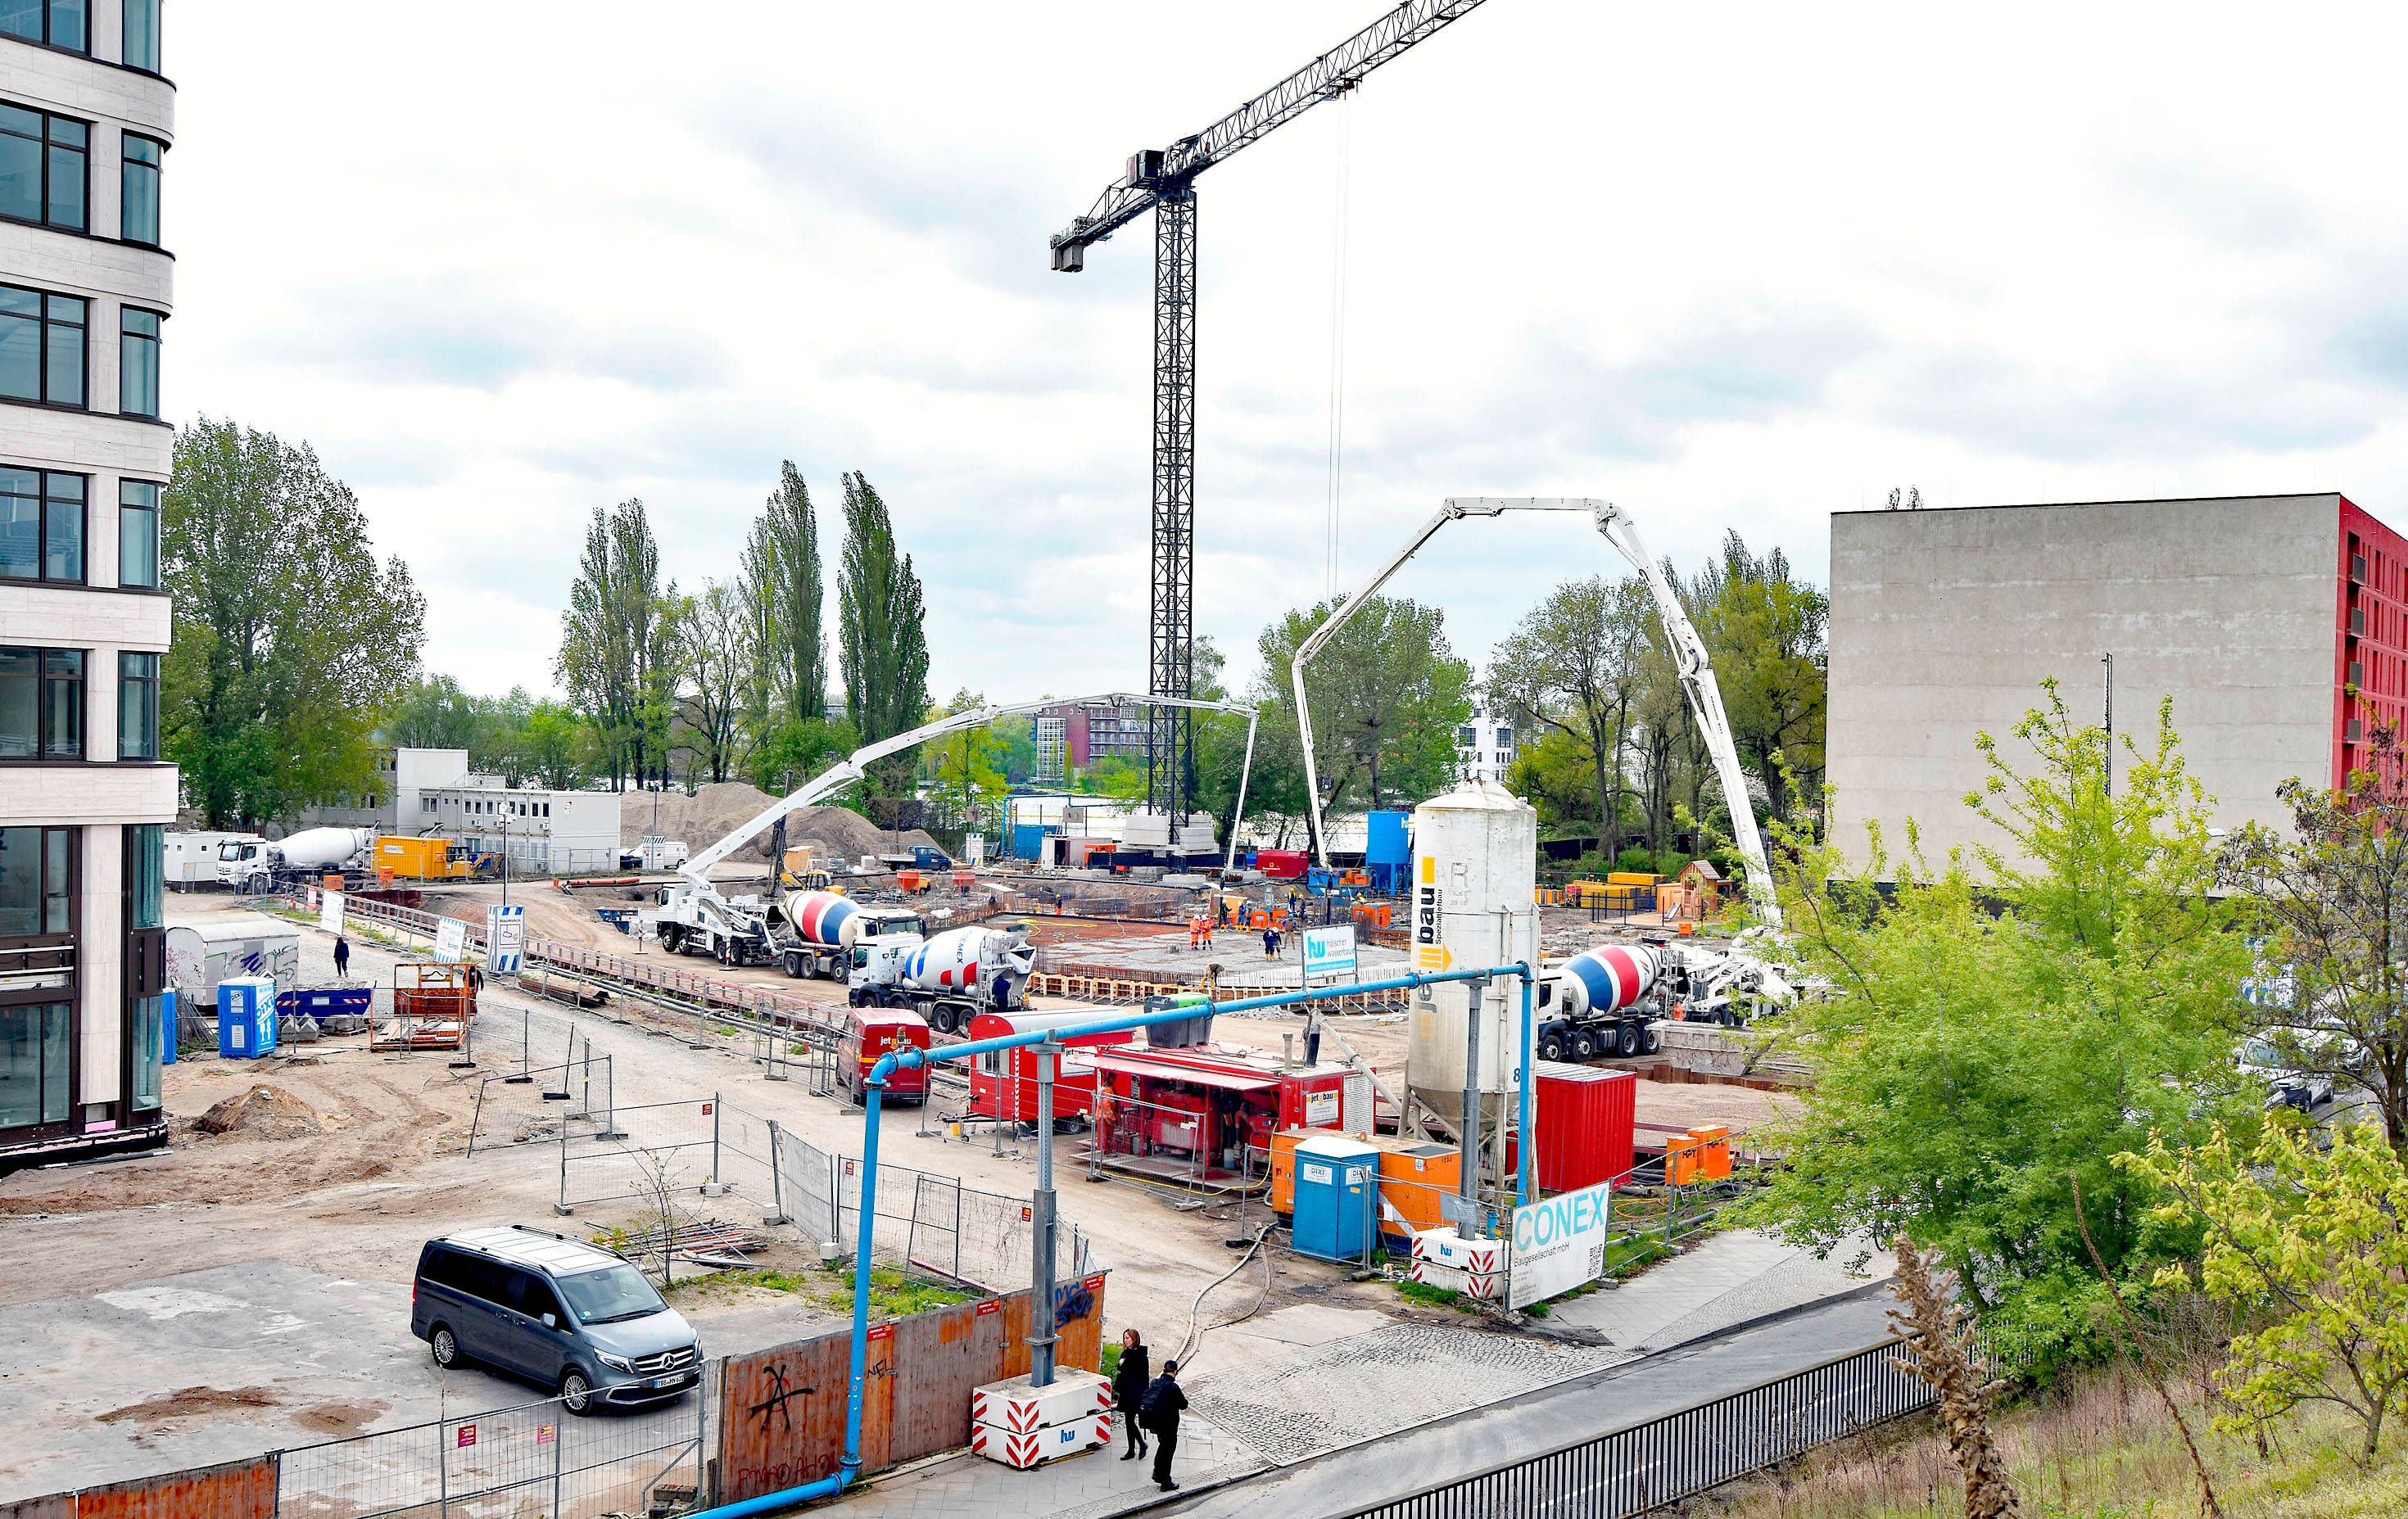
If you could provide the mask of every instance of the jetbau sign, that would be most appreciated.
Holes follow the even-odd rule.
[[[1420,856],[1413,899],[1412,924],[1414,969],[1424,972],[1447,970],[1452,967],[1452,955],[1441,940],[1440,923],[1445,893],[1440,883],[1440,867],[1436,857],[1426,853]]]

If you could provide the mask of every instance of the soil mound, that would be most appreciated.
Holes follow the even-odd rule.
[[[658,833],[684,842],[696,853],[770,806],[777,798],[745,781],[703,784],[691,797],[671,790],[658,795]],[[806,807],[788,813],[789,843],[811,845],[821,863],[855,862],[864,855],[908,850],[916,845],[939,846],[933,837],[918,828],[896,834],[881,829],[859,814],[838,807]],[[653,795],[629,792],[622,799],[622,845],[632,848],[653,828]],[[760,838],[733,855],[736,860],[767,863],[769,834],[766,829]]]
[[[325,1132],[327,1125],[307,1102],[274,1086],[260,1083],[215,1104],[193,1123],[198,1132],[209,1135],[238,1135],[244,1138],[276,1139],[302,1138]]]

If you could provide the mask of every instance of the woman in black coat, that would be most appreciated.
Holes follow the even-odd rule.
[[[1136,1459],[1146,1453],[1147,1445],[1139,1417],[1139,1407],[1152,1381],[1149,1353],[1135,1327],[1124,1331],[1121,1352],[1112,1383],[1115,1402],[1127,1435],[1128,1448],[1121,1459]]]

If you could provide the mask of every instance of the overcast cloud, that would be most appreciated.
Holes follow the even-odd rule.
[[[1449,494],[1605,494],[1631,508],[1653,547],[1692,566],[1732,526],[1821,578],[1829,515],[1916,483],[1933,504],[2335,489],[2408,528],[2408,200],[2396,162],[2408,19],[2398,7],[1643,7],[1583,0],[1493,0],[1453,29],[1201,180],[1198,622],[1246,675],[1264,623],[1323,594],[1334,191],[1341,111],[1352,129],[1341,584],[1366,574]],[[165,228],[179,262],[165,380],[171,411],[230,417],[313,443],[429,595],[427,664],[480,691],[544,686],[585,514],[640,495],[681,585],[732,575],[744,528],[790,456],[812,485],[833,560],[838,473],[858,467],[882,490],[929,587],[932,686],[1011,697],[1143,684],[1151,223],[1092,251],[1083,276],[1052,274],[1045,243],[1138,150],[1195,131],[1377,14],[1379,0],[1226,0],[1217,7],[558,3],[418,7],[213,0],[175,6],[166,63],[181,89]],[[1546,520],[1471,525],[1393,588],[1444,606],[1456,650],[1478,659],[1555,580],[1609,566],[1597,540]]]

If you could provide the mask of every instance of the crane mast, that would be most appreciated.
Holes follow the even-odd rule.
[[[1104,189],[1088,211],[1049,240],[1054,271],[1082,272],[1086,250],[1150,210],[1155,215],[1151,568],[1148,675],[1151,695],[1184,699],[1194,696],[1194,572],[1197,304],[1197,208],[1194,182],[1198,175],[1321,103],[1354,89],[1372,71],[1479,7],[1484,0],[1409,0],[1209,126],[1165,148],[1132,154],[1123,178]],[[1197,788],[1192,708],[1156,705],[1149,714],[1147,806],[1168,815],[1173,852]]]

